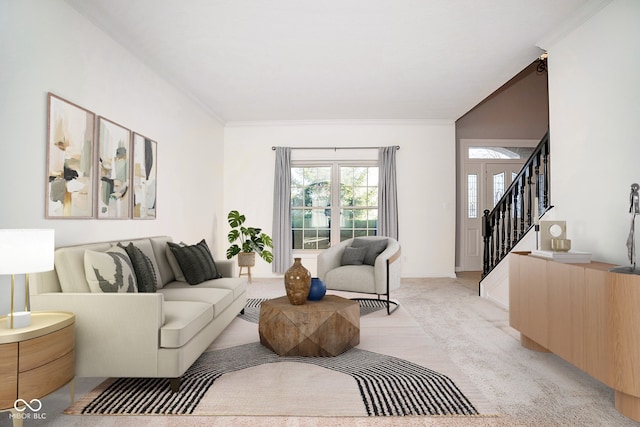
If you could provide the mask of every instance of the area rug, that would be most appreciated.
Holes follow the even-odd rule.
[[[259,306],[263,299],[250,299],[245,309],[183,376],[179,392],[171,393],[166,379],[124,378],[107,380],[66,410],[66,414],[101,415],[245,415],[312,416],[478,416],[496,415],[484,398],[428,340],[415,321],[402,307],[389,317],[380,303],[361,301],[361,345],[335,357],[280,357],[260,344],[257,329]]]

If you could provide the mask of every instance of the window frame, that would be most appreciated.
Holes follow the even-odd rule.
[[[340,167],[377,167],[379,172],[379,162],[375,160],[334,159],[330,160],[301,160],[292,160],[291,164],[291,168],[307,168],[330,167],[331,185],[330,205],[331,215],[331,219],[329,227],[330,233],[330,247],[340,242],[340,213],[342,209],[341,203],[341,194]],[[326,249],[314,249],[292,248],[293,253],[308,254],[320,253]],[[291,204],[292,218],[294,209],[299,210],[310,209],[304,206],[294,208]],[[378,194],[378,204],[374,207],[379,210],[379,180],[377,184]],[[292,235],[294,230],[292,222],[290,228]],[[338,227],[332,227],[332,224],[338,224]],[[292,238],[292,246],[295,239]],[[367,206],[368,209],[374,206]],[[378,229],[376,226],[376,235]]]

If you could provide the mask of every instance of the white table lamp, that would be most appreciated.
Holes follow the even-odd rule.
[[[0,233],[0,275],[11,275],[11,292],[10,311],[7,322],[10,329],[30,326],[29,297],[29,273],[43,272],[53,270],[54,266],[54,257],[55,241],[53,229],[2,229]],[[15,274],[25,274],[25,306],[24,311],[14,311]]]

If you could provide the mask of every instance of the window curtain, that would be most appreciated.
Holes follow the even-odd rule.
[[[398,219],[397,196],[396,165],[396,160],[397,146],[379,147],[379,203],[378,226],[378,235],[385,236],[398,240],[399,234]]]
[[[292,265],[291,207],[290,208],[291,185],[291,147],[275,147],[274,201],[273,212],[273,247],[274,259],[272,265],[272,271],[275,273],[285,273]]]

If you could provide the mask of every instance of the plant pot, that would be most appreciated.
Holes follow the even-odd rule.
[[[241,267],[251,267],[255,266],[256,253],[254,252],[240,252],[238,255],[238,266]]]

